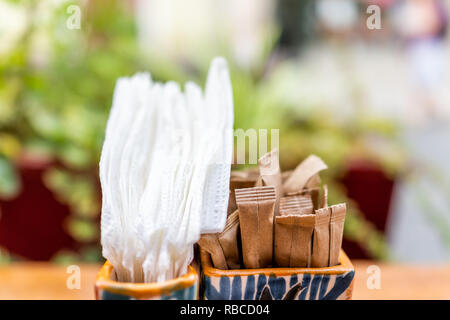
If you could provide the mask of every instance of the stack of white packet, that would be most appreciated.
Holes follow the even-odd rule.
[[[211,64],[204,93],[195,83],[186,83],[184,94],[176,83],[153,83],[149,74],[138,74],[130,78],[122,78],[117,81],[100,162],[100,177],[103,195],[101,227],[101,238],[104,256],[113,264],[118,281],[135,282],[160,282],[183,275],[193,257],[193,246],[202,233],[219,232],[223,230],[226,218],[229,190],[229,181],[233,140],[233,105],[232,90],[226,61],[222,58],[215,58]]]

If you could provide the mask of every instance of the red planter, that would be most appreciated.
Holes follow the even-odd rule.
[[[16,198],[7,201],[0,200],[1,211],[0,228],[0,245],[13,254],[25,258],[35,260],[47,260],[61,249],[76,249],[76,243],[64,230],[63,224],[65,219],[70,213],[69,208],[56,200],[52,193],[43,183],[42,176],[46,169],[50,167],[53,163],[45,159],[31,158],[23,157],[18,164],[22,186],[21,192]]]
[[[394,184],[394,180],[387,176],[379,166],[366,161],[352,161],[349,166],[347,172],[341,180],[347,190],[347,196],[352,199],[358,204],[359,208],[367,220],[374,224],[379,231],[384,232],[386,228],[386,224],[390,208],[392,193]],[[372,258],[368,253],[355,242],[344,239],[343,248],[351,259]]]

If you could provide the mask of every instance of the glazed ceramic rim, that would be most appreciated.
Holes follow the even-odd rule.
[[[198,280],[198,275],[194,268],[189,265],[187,273],[180,277],[158,283],[141,283],[119,282],[111,279],[114,269],[111,263],[107,260],[100,270],[97,276],[95,285],[97,289],[101,289],[112,293],[140,298],[165,295],[169,295],[175,291],[182,290],[194,286]]]
[[[202,249],[200,249],[201,263],[204,275],[210,277],[221,277],[226,276],[230,277],[237,276],[247,276],[259,274],[283,276],[287,276],[295,274],[320,274],[335,275],[342,274],[355,270],[350,260],[343,250],[341,248],[339,259],[339,264],[331,267],[315,268],[272,268],[250,269],[243,269],[223,270],[215,268],[212,266],[210,257],[208,253]]]

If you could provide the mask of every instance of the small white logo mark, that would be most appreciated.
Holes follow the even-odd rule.
[[[66,272],[69,275],[66,282],[66,285],[69,290],[73,290],[75,289],[79,290],[81,287],[81,271],[79,266],[75,265],[71,265],[67,267]]]
[[[66,11],[70,15],[67,20],[66,22],[66,26],[69,30],[80,29],[81,27],[81,10],[79,6],[77,5],[69,5]]]
[[[367,8],[366,13],[371,15],[367,18],[366,23],[366,25],[369,30],[380,30],[381,28],[381,10],[379,6],[377,5],[369,5]]]
[[[368,289],[371,290],[380,290],[381,288],[381,269],[376,265],[370,265],[367,269],[366,273],[370,275],[368,276],[366,284]]]

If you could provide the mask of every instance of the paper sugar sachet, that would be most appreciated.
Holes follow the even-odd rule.
[[[260,172],[261,180],[263,186],[274,186],[276,194],[275,215],[276,217],[279,213],[279,205],[280,199],[283,193],[282,186],[282,181],[280,168],[279,163],[279,158],[278,149],[275,149],[270,152],[266,154],[258,160],[258,164]]]
[[[118,281],[137,282],[158,282],[182,276],[193,257],[193,246],[203,232],[219,232],[224,228],[227,210],[232,148],[233,108],[231,84],[225,59],[217,58],[212,61],[208,75],[205,93],[194,83],[186,83],[184,93],[176,82],[154,83],[148,74],[139,74],[129,78],[122,78],[117,81],[100,162],[100,178],[103,192],[101,231],[103,254],[113,265]]]
[[[284,186],[284,184],[289,178],[293,172],[293,170],[289,170],[287,171],[283,171],[281,174],[282,183]]]
[[[209,253],[214,267],[223,270],[227,270],[228,268],[225,255],[222,247],[219,241],[219,236],[218,232],[213,234],[203,234],[199,239],[198,243],[201,248]]]
[[[298,209],[299,214],[312,214],[314,208],[312,199],[310,194],[304,193],[300,194],[292,195],[281,198],[280,205],[280,212],[284,212],[288,209]],[[284,213],[280,214],[284,215]]]
[[[318,157],[314,155],[311,155],[298,165],[294,171],[290,175],[283,184],[283,189],[285,193],[288,193],[302,191],[306,187],[316,187],[317,181],[309,185],[308,186],[309,179],[317,179],[317,175],[319,172],[328,168],[326,164]]]
[[[321,181],[319,173],[316,173],[310,178],[308,180],[304,187],[304,188],[309,189],[317,188],[321,183]]]
[[[226,223],[224,230],[222,232],[213,234],[203,234],[198,242],[201,248],[208,252],[210,254],[214,267],[222,270],[231,269],[239,269],[241,265],[240,240],[239,216],[238,211],[236,211],[228,217]]]
[[[300,196],[309,196],[311,199],[314,210],[320,208],[320,203],[321,199],[319,199],[320,193],[320,189],[319,187],[315,187],[313,188],[308,188],[304,189],[301,191],[294,192],[290,192],[285,194],[285,197]]]
[[[303,192],[299,192],[295,194],[281,198],[280,209],[280,216],[275,217],[275,237],[274,246],[275,262],[278,267],[307,267],[311,266],[311,253],[313,246],[312,240],[314,228],[316,224],[317,216],[313,214],[313,206],[310,194]]]
[[[342,243],[344,224],[346,213],[346,203],[338,204],[330,207],[331,212],[330,223],[330,241],[329,266],[336,266],[339,262],[339,256]]]
[[[314,227],[313,246],[311,264],[312,267],[324,267],[337,265],[341,248],[346,210],[346,204],[339,204],[328,207],[326,206],[315,211],[316,218]]]
[[[275,189],[272,185],[265,187],[256,187],[236,190],[236,200],[238,208],[240,224],[242,249],[243,261],[245,268],[263,268],[272,266],[273,250],[273,224],[276,196]]]
[[[223,231],[219,235],[219,241],[221,245],[225,255],[227,263],[229,269],[239,269],[241,266],[241,251],[240,230],[239,213],[236,209],[236,211],[230,215],[227,219],[225,227]]]
[[[330,208],[322,208],[315,211],[316,218],[315,221],[313,235],[313,247],[311,259],[311,267],[325,267],[329,266],[330,240],[330,220],[331,212]]]
[[[323,185],[322,190],[320,201],[319,208],[323,208],[328,206],[328,187],[327,185]]]
[[[307,214],[301,215],[295,214],[293,215],[283,215],[275,218],[275,262],[278,267],[309,267],[311,264],[311,257],[312,237],[316,216],[312,214]]]
[[[228,213],[229,215],[237,210],[237,207],[235,197],[235,190],[238,189],[254,187],[259,177],[259,170],[245,170],[243,171],[232,171],[230,177],[230,192],[228,208]]]

